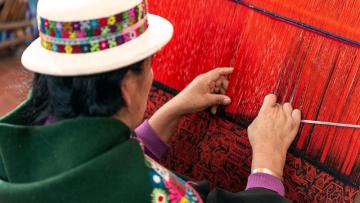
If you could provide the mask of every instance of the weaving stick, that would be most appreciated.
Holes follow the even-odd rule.
[[[338,127],[353,128],[360,129],[360,125],[350,124],[339,123],[331,122],[318,121],[310,120],[301,120],[301,123],[311,124],[320,125],[336,126]]]

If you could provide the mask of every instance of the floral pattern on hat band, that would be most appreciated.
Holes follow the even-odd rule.
[[[44,18],[40,18],[40,31],[41,45],[48,50],[55,52],[71,54],[96,52],[119,46],[138,37],[146,31],[148,27],[147,12],[147,5],[145,0],[142,3],[128,10],[121,13],[104,18],[81,21],[69,22],[58,22],[49,20]]]

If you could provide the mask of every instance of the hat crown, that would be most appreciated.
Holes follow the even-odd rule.
[[[77,21],[93,19],[105,17],[117,14],[128,10],[134,7],[142,2],[142,0],[39,0],[38,5],[38,16],[50,20],[67,22],[68,21]]]

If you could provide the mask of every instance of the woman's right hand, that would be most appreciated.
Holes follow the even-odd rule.
[[[280,179],[282,179],[286,156],[287,152],[297,133],[300,125],[301,117],[301,113],[297,108],[295,111],[290,103],[286,103],[282,105],[277,103],[277,98],[273,93],[265,97],[263,104],[257,117],[248,128],[248,134],[253,153],[252,170],[259,168],[266,168],[272,171]]]

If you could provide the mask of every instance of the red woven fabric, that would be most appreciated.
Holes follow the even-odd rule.
[[[247,178],[250,172],[251,162],[251,150],[247,135],[246,130],[238,125],[225,119],[215,117],[209,113],[201,112],[201,113],[190,115],[183,119],[178,129],[170,141],[171,148],[165,159],[161,162],[172,170],[190,177],[200,180],[206,179],[210,181],[213,187],[220,187],[235,192],[245,189]],[[307,202],[351,202],[358,192],[358,187],[348,183],[342,179],[341,175],[335,172],[331,174],[323,170],[324,166],[305,159],[302,155],[293,152],[287,154],[287,161],[284,171],[284,175],[286,194],[288,198],[300,203]],[[161,87],[153,87],[151,91],[146,113],[146,117],[150,117],[160,106],[173,97],[173,94],[171,94]]]
[[[316,31],[270,16],[229,0],[174,0],[170,1],[158,0],[149,2],[151,12],[165,17],[175,25],[175,35],[170,44],[156,56],[153,65],[155,79],[170,87],[180,90],[196,76],[215,67],[228,66],[235,67],[228,93],[232,98],[233,103],[225,109],[227,121],[234,124],[242,124],[245,128],[256,115],[265,95],[272,92],[278,95],[280,101],[289,101],[297,108],[301,109],[304,119],[360,124],[360,50],[358,46]],[[344,184],[360,185],[360,130],[324,126],[302,125],[299,133],[291,149],[294,153],[331,173],[342,177]],[[290,0],[270,1],[247,0],[242,2],[250,4],[267,11],[311,26],[337,36],[356,42],[360,42],[360,27],[359,2],[355,0],[333,1],[318,0],[300,1],[295,2]],[[187,131],[197,139],[206,132],[198,131]],[[221,145],[210,149],[216,151],[223,147],[230,144],[224,141]],[[178,156],[184,162],[193,157]],[[300,193],[309,190],[304,183],[302,190],[298,189]],[[223,139],[236,134],[229,131]],[[183,166],[178,162],[176,168],[181,171]],[[228,161],[228,157],[223,156],[220,161]],[[179,137],[180,145],[187,145]],[[209,151],[209,156],[203,157],[212,160]],[[201,142],[205,146],[211,143]],[[185,132],[188,127],[181,127]],[[221,132],[211,131],[215,134]],[[297,180],[301,178],[290,177]],[[179,148],[176,152],[181,153]]]

